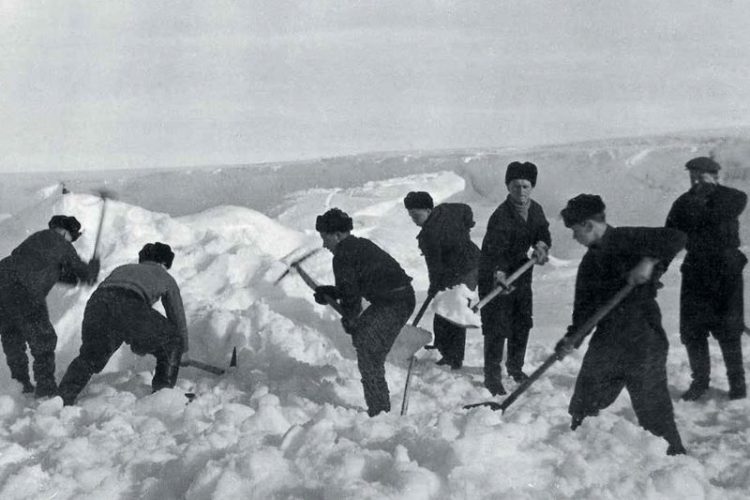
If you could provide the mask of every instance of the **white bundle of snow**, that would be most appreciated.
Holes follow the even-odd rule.
[[[481,318],[478,312],[474,312],[471,307],[478,302],[478,296],[476,291],[470,289],[464,284],[460,284],[438,292],[432,302],[431,307],[434,313],[457,325],[469,328],[479,328],[481,325]]]

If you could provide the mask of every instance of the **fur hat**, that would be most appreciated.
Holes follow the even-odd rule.
[[[147,243],[140,251],[138,255],[139,257],[139,263],[146,261],[150,261],[164,264],[167,269],[170,269],[175,255],[169,245],[159,242]]]
[[[322,214],[317,217],[315,229],[319,232],[329,233],[340,232],[347,232],[353,230],[353,220],[344,212],[337,208],[333,208]]]
[[[433,199],[428,192],[420,191],[413,191],[408,193],[404,200],[404,205],[407,210],[416,209],[433,209],[434,207]]]
[[[81,224],[74,216],[55,215],[48,221],[48,226],[50,229],[59,228],[66,230],[71,234],[72,241],[76,241],[81,235]]]
[[[694,170],[702,172],[716,173],[722,168],[716,161],[709,157],[696,157],[687,162],[685,166],[687,170]]]
[[[600,196],[589,194],[581,194],[568,201],[566,207],[560,212],[563,219],[565,226],[569,228],[576,224],[581,223],[595,215],[604,213],[606,208],[604,203]]]
[[[506,169],[505,180],[506,185],[515,179],[522,179],[527,180],[535,187],[537,179],[537,175],[538,171],[536,165],[530,162],[521,163],[521,162],[514,161],[508,165]]]

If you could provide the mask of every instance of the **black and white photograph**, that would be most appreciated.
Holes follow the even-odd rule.
[[[0,497],[4,500],[382,500],[563,500],[737,500],[750,498],[750,413],[745,370],[750,341],[746,317],[750,215],[750,4],[741,0],[462,0],[101,0],[0,0]]]

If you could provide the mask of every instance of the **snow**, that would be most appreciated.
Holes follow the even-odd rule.
[[[576,432],[570,431],[567,407],[585,347],[555,365],[503,414],[484,408],[462,410],[464,404],[492,399],[482,385],[482,337],[479,329],[468,329],[465,366],[457,372],[435,364],[437,352],[420,350],[412,375],[409,414],[399,415],[406,373],[405,363],[386,364],[393,412],[367,418],[353,347],[334,310],[315,303],[309,289],[293,271],[276,285],[287,255],[320,247],[313,217],[334,205],[355,216],[355,234],[368,236],[388,250],[414,279],[419,307],[427,294],[426,270],[415,240],[417,231],[400,202],[410,190],[430,190],[437,201],[467,201],[474,209],[477,225],[471,236],[480,244],[489,214],[504,197],[502,178],[508,153],[427,153],[400,158],[396,169],[396,157],[355,157],[356,167],[274,166],[279,182],[271,182],[266,169],[211,168],[211,183],[203,170],[160,173],[158,187],[147,177],[111,178],[109,185],[142,185],[143,191],[123,191],[120,200],[108,200],[101,242],[102,274],[135,259],[142,244],[159,240],[171,244],[177,254],[171,272],[181,287],[188,317],[192,357],[228,369],[222,377],[183,367],[176,388],[151,394],[152,357],[137,357],[124,346],[82,392],[77,406],[63,407],[59,398],[36,400],[23,394],[0,362],[0,499],[63,499],[386,498],[399,499],[528,498],[741,499],[750,491],[750,401],[728,401],[727,382],[717,344],[712,342],[713,384],[706,399],[690,404],[677,399],[690,382],[688,363],[677,333],[680,256],[664,277],[660,298],[670,343],[668,370],[677,423],[690,455],[667,458],[665,442],[638,427],[626,393],[596,418],[588,418]],[[530,339],[526,369],[531,371],[545,360],[569,323],[576,266],[584,250],[576,246],[556,215],[567,197],[582,191],[603,193],[613,224],[661,224],[672,200],[687,187],[684,159],[713,150],[725,161],[727,182],[748,191],[750,184],[736,140],[668,137],[616,142],[567,145],[512,153],[536,161],[542,171],[535,195],[552,222],[553,244],[550,264],[535,268],[535,326]],[[49,191],[0,223],[4,255],[57,212],[76,215],[86,230],[75,246],[84,259],[91,257],[102,200],[79,189],[84,183],[66,183],[74,193],[64,196]],[[60,378],[80,346],[80,322],[91,287],[56,288],[47,300],[58,335],[57,374]],[[301,264],[317,282],[332,283],[330,253],[321,250]],[[234,196],[239,184],[247,189],[245,205]],[[171,208],[164,202],[179,194],[188,198]],[[228,368],[232,348],[238,348],[238,366]],[[428,311],[420,325],[430,330],[433,312]],[[188,211],[191,193],[200,193],[193,201],[196,211]],[[749,220],[743,215],[745,242]],[[185,392],[197,394],[189,405]]]

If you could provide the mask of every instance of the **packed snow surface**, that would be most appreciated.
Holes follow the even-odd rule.
[[[660,300],[671,347],[667,366],[677,423],[689,452],[688,456],[666,457],[666,442],[639,428],[625,392],[612,406],[571,432],[567,406],[586,345],[553,367],[503,414],[484,408],[464,410],[462,405],[492,399],[482,384],[482,330],[469,329],[464,367],[456,372],[436,364],[437,351],[419,350],[412,378],[408,416],[399,416],[407,364],[386,364],[393,412],[367,418],[354,350],[333,309],[315,303],[309,289],[293,271],[275,285],[291,255],[320,246],[313,217],[336,205],[355,217],[355,234],[371,238],[394,256],[414,279],[419,307],[427,294],[427,273],[415,239],[417,231],[400,202],[409,190],[429,190],[437,201],[469,202],[478,222],[471,236],[479,245],[490,213],[504,197],[502,179],[507,162],[475,153],[443,159],[402,157],[403,168],[383,176],[382,164],[372,158],[359,158],[356,173],[323,179],[315,166],[295,170],[295,184],[246,185],[250,193],[266,191],[261,207],[221,195],[222,179],[232,179],[224,191],[237,190],[236,178],[217,173],[213,185],[203,176],[171,171],[157,189],[148,187],[107,202],[101,248],[103,277],[115,267],[135,260],[142,245],[155,240],[171,244],[177,255],[171,272],[181,287],[189,321],[191,358],[229,369],[222,377],[183,367],[176,388],[151,394],[152,357],[137,357],[124,346],[91,381],[74,406],[63,407],[59,398],[36,400],[24,395],[0,362],[0,499],[226,499],[230,498],[285,499],[552,499],[741,499],[750,494],[750,400],[728,401],[727,382],[717,345],[712,342],[713,384],[706,398],[689,404],[678,399],[690,381],[687,359],[678,335],[679,257],[666,274]],[[723,143],[673,138],[640,143],[560,147],[523,156],[541,166],[540,181],[535,193],[552,224],[553,240],[550,263],[534,269],[535,323],[527,355],[527,373],[543,363],[569,323],[576,267],[584,250],[574,244],[557,215],[565,199],[580,192],[602,192],[613,224],[661,225],[672,200],[688,187],[683,161]],[[42,228],[53,213],[75,214],[86,229],[75,248],[87,260],[92,253],[102,199],[75,189],[65,197],[51,190],[1,222],[4,256],[28,234]],[[79,348],[82,311],[92,287],[56,288],[47,300],[58,335],[57,374],[60,378]],[[330,253],[320,250],[301,265],[319,283],[333,283]],[[209,191],[211,198],[195,198],[200,210],[164,207],[163,202],[188,187],[190,192]],[[725,161],[727,183],[748,189],[743,164]],[[433,312],[429,310],[419,326],[431,329]],[[228,368],[232,348],[238,351],[237,367]],[[143,198],[152,189],[165,197]],[[189,405],[185,393],[197,395]]]

